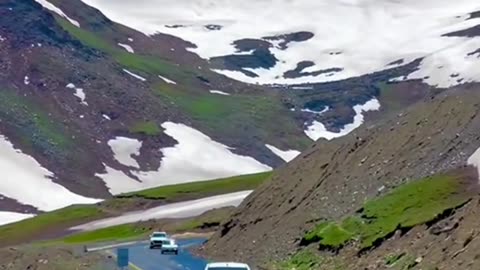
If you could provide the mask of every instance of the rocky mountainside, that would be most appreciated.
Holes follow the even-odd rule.
[[[232,257],[248,261],[257,266],[284,260],[303,248],[302,238],[321,221],[343,219],[355,213],[361,213],[365,202],[373,198],[387,194],[400,185],[432,175],[454,172],[472,162],[471,156],[480,146],[480,137],[478,133],[480,126],[480,84],[465,84],[431,96],[397,114],[375,123],[367,124],[342,138],[331,141],[320,140],[293,161],[276,172],[271,180],[253,193],[205,246],[207,254],[220,258]],[[458,265],[464,265],[460,269],[476,269],[473,265],[462,264],[473,260],[476,240],[476,227],[472,221],[478,208],[478,174],[476,169],[464,169],[467,173],[453,173],[461,179],[470,179],[472,184],[468,189],[474,196],[470,204],[449,219],[450,224],[457,222],[461,229],[436,237],[420,226],[403,237],[398,234],[387,236],[385,241],[392,237],[396,239],[383,244],[379,242],[372,248],[357,254],[349,250],[339,250],[346,268],[335,268],[332,263],[309,269],[385,269],[377,263],[390,252],[410,251],[425,254],[431,266],[444,265],[448,268],[430,268],[435,269],[451,269]],[[447,257],[464,248],[449,261]],[[473,238],[475,244],[465,248]],[[446,238],[451,238],[453,242],[446,242]],[[439,227],[449,227],[445,223]],[[442,246],[444,254],[439,253]],[[450,217],[451,213],[443,217]]]

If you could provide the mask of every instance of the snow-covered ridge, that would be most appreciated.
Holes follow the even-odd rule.
[[[250,69],[260,77],[253,78],[237,71],[218,71],[228,76],[245,82],[267,84],[286,84],[333,81],[366,74],[392,67],[390,64],[400,59],[407,63],[419,58],[428,57],[422,63],[418,72],[411,78],[430,76],[425,81],[430,84],[442,86],[460,83],[456,81],[465,77],[465,81],[480,80],[475,70],[479,70],[479,60],[465,59],[473,42],[478,44],[478,38],[456,37],[447,37],[442,35],[469,28],[480,23],[480,18],[468,19],[471,12],[479,11],[480,7],[477,0],[399,0],[267,0],[263,1],[201,0],[184,1],[166,0],[146,0],[140,5],[133,1],[81,0],[99,9],[110,18],[150,35],[159,32],[175,35],[196,44],[198,48],[192,50],[203,58],[239,54],[233,42],[247,38],[261,39],[268,36],[278,36],[301,31],[311,32],[314,36],[306,41],[289,43],[287,48],[281,48],[279,41],[271,42],[275,45],[270,51],[279,61],[270,69]],[[343,69],[338,72],[292,78],[282,77],[286,71],[294,70],[300,61],[310,61],[315,64],[302,71],[309,72],[339,68]],[[446,82],[443,75],[460,73],[458,78]],[[204,25],[221,25],[221,30],[209,31]],[[438,65],[444,66],[442,72],[437,71]],[[168,25],[181,25],[185,27],[168,27]],[[282,18],[281,14],[288,14],[288,19]]]
[[[53,173],[44,168],[33,158],[23,153],[19,150],[15,150],[13,146],[4,136],[0,135],[0,171],[2,171],[2,181],[0,181],[0,194],[9,198],[16,200],[20,203],[33,206],[42,211],[50,211],[65,207],[74,204],[90,204],[99,202],[101,200],[88,198],[73,193],[62,186],[52,181]]]
[[[265,146],[276,155],[282,159],[287,162],[289,162],[299,155],[300,153],[299,151],[295,150],[287,150],[285,151],[278,148],[274,146],[266,144]]]
[[[145,171],[131,170],[130,172],[140,180],[141,182],[131,178],[121,171],[105,165],[105,172],[96,174],[103,179],[112,194],[116,194],[134,191],[154,187],[188,182],[227,177],[238,175],[268,171],[272,168],[259,162],[251,157],[237,155],[232,152],[228,146],[216,142],[201,132],[182,124],[169,122],[162,123],[165,134],[175,139],[178,143],[177,145],[160,149],[163,155],[160,167],[157,171]],[[136,164],[130,156],[137,153],[137,148],[141,147],[141,142],[136,142],[130,141],[128,145],[118,146],[112,145],[111,140],[110,145],[115,154],[115,158],[122,163],[132,165]],[[129,138],[119,140],[124,141]],[[118,138],[114,139],[118,142]]]
[[[78,21],[72,19],[66,15],[63,11],[46,0],[35,0],[36,2],[40,4],[45,8],[53,12],[66,19],[71,23],[77,27],[80,27],[80,25]]]
[[[338,133],[329,131],[326,128],[323,124],[317,121],[313,121],[313,123],[307,127],[307,130],[305,130],[305,134],[313,140],[316,141],[321,138],[324,138],[328,140],[344,136],[351,132],[355,129],[359,127],[364,121],[364,117],[363,113],[370,111],[376,111],[380,109],[380,105],[379,101],[375,98],[374,98],[369,101],[363,104],[357,105],[353,107],[356,114],[354,117],[353,122],[344,126]]]

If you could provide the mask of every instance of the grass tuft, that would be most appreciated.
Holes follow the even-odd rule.
[[[161,133],[161,129],[160,128],[155,122],[151,121],[146,121],[148,122],[140,122],[135,124],[130,128],[130,132],[133,133],[138,133],[147,135],[151,136],[155,136],[160,134]]]

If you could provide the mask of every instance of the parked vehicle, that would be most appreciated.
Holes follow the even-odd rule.
[[[251,270],[249,266],[248,265],[243,263],[227,262],[218,262],[216,263],[210,263],[206,266],[205,270]]]
[[[163,243],[165,240],[169,240],[169,237],[167,233],[165,232],[153,232],[150,236],[150,249],[153,249],[157,247],[162,247]]]
[[[161,254],[169,253],[173,253],[176,255],[178,255],[178,246],[175,241],[174,239],[166,239],[168,240],[163,240],[163,242],[161,248]]]

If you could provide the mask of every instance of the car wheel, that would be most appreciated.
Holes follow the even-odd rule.
[[[173,252],[176,254],[174,255],[178,255],[178,251]]]

